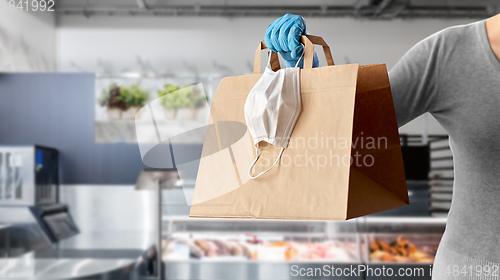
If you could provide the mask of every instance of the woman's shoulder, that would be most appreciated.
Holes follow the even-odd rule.
[[[451,49],[456,49],[457,47],[464,46],[465,43],[470,43],[475,41],[474,39],[484,26],[484,20],[481,20],[467,24],[459,25],[452,26],[441,30],[428,37],[426,40],[433,41],[435,46],[440,48]]]

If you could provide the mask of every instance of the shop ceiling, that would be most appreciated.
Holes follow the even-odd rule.
[[[105,16],[162,16],[170,17],[179,16],[243,17],[256,17],[265,16],[276,17],[288,13],[292,13],[310,17],[349,17],[373,19],[414,18],[428,17],[435,18],[485,18],[500,13],[500,0],[494,0],[306,0],[187,0],[56,0],[56,9],[59,14],[64,15]]]

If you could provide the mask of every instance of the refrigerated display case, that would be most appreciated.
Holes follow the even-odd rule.
[[[168,224],[167,233],[168,239],[164,247],[164,258],[168,260],[175,249],[175,244],[182,244],[189,248],[189,259],[198,259],[202,261],[221,259],[238,260],[292,261],[297,260],[303,261],[318,260],[324,260],[336,262],[360,262],[359,236],[355,234],[357,225],[357,220],[345,222],[325,221],[291,221],[228,219],[213,219],[178,217],[166,217]],[[173,253],[174,258],[180,256]]]
[[[346,221],[271,220],[192,218],[184,216],[173,216],[163,215],[163,232],[162,257],[165,270],[164,279],[293,279],[293,266],[303,268],[322,269],[325,265],[337,267],[347,267],[351,265],[368,265],[372,267],[412,267],[425,269],[426,273],[430,272],[431,266],[446,223],[446,218],[426,217],[422,218],[408,217],[364,217]],[[345,277],[349,279],[380,279],[363,273],[359,278]]]
[[[190,218],[183,216],[163,216],[164,240],[162,248],[162,253],[165,270],[165,279],[288,279],[291,275],[293,264],[300,268],[311,267],[319,267],[326,265],[346,266],[352,264],[362,264],[360,235],[356,233],[359,226],[358,220],[344,221],[318,221],[223,219]]]

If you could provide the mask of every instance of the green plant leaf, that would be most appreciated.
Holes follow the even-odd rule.
[[[140,87],[139,84],[133,84],[133,85],[126,87],[121,87],[120,90],[120,101],[124,102],[125,103],[127,107],[135,106],[139,106],[141,107],[145,105],[149,99],[150,95],[150,94],[149,90]]]

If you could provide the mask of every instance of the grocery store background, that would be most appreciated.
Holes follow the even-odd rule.
[[[425,114],[400,129],[411,204],[402,208],[345,222],[305,221],[259,221],[187,218],[189,211],[182,189],[173,187],[162,191],[162,216],[156,216],[157,195],[139,177],[146,173],[133,131],[134,119],[127,116],[130,103],[120,110],[111,110],[109,95],[118,87],[136,90],[151,101],[167,90],[201,82],[210,102],[220,80],[227,76],[252,73],[254,51],[271,21],[288,12],[304,16],[309,34],[322,36],[330,46],[336,64],[358,63],[365,64],[386,63],[388,70],[416,43],[439,30],[484,19],[500,12],[500,4],[492,0],[313,0],[309,1],[177,0],[55,0],[54,11],[30,12],[10,9],[10,2],[1,0],[0,10],[0,278],[44,277],[48,279],[77,277],[137,279],[155,277],[156,232],[158,223],[162,224],[164,279],[288,279],[292,264],[316,266],[322,263],[415,265],[419,261],[424,268],[431,264],[444,227],[452,195],[453,163],[446,132],[431,115]],[[40,167],[39,157],[58,158],[42,177],[35,168],[14,174],[20,162],[6,157],[18,154],[27,162],[33,158]],[[167,112],[162,124],[177,126],[197,120],[187,108],[180,108],[174,117]],[[32,193],[32,198],[22,197],[10,184],[24,176],[25,194]],[[202,144],[195,140],[180,147],[186,152],[199,151]],[[41,203],[38,188],[49,186],[47,202]],[[71,226],[62,234],[55,221],[69,220]],[[323,66],[325,61],[322,49],[316,48]],[[359,279],[371,278],[363,274]]]

